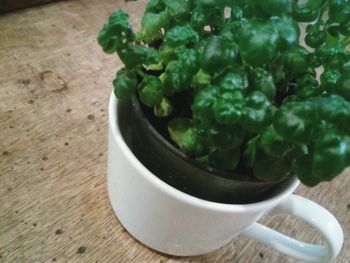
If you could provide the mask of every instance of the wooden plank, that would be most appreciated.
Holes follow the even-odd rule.
[[[205,262],[264,262],[269,263],[298,262],[251,240],[239,237],[223,248],[204,256],[189,258],[171,257],[152,251],[133,239],[122,227],[111,210],[106,189],[107,131],[107,103],[112,88],[111,83],[117,69],[122,66],[117,57],[104,55],[96,41],[97,33],[112,11],[125,4],[120,0],[85,0],[81,1],[64,1],[0,16],[0,247],[0,262],[10,263],[17,262]],[[336,263],[350,263],[350,191],[350,173],[346,172],[333,182],[310,189],[300,186],[298,193],[317,202],[329,210],[338,218],[344,229],[345,239],[344,247]],[[294,237],[307,241],[320,242],[320,237],[305,224],[289,217],[271,218],[265,217],[262,222]],[[128,2],[125,9],[129,11],[132,23],[139,24],[145,1]]]
[[[1,0],[0,3],[0,13],[3,13],[27,7],[43,4],[44,4],[57,0]]]

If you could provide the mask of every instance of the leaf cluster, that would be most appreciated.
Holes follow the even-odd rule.
[[[98,42],[106,53],[117,53],[126,67],[119,70],[113,83],[116,96],[120,99],[128,99],[136,90],[143,104],[153,108],[156,116],[169,118],[169,134],[180,149],[194,158],[220,169],[235,171],[243,167],[252,170],[257,178],[268,181],[280,181],[294,172],[305,185],[313,186],[322,181],[330,181],[350,164],[350,53],[347,48],[350,42],[350,0],[265,0],[150,0],[146,7],[139,32],[134,33],[126,12],[120,9],[113,13],[98,35]],[[172,98],[177,94],[183,94],[183,108],[189,108],[190,116],[180,116],[176,113],[184,111],[172,105]],[[301,22],[306,28],[305,38],[301,39]],[[322,71],[320,77],[315,73]]]

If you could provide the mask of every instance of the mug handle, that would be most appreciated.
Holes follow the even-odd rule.
[[[302,219],[318,230],[322,235],[326,242],[326,245],[316,245],[307,243],[294,239],[272,229],[257,223],[256,223],[242,234],[244,235],[257,240],[283,253],[307,262],[329,262],[335,258],[339,253],[342,247],[344,238],[342,228],[334,216],[324,208],[312,201],[297,195],[292,194],[291,196],[281,203],[270,212],[269,215],[286,214],[290,214]]]

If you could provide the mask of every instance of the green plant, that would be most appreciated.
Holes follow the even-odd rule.
[[[98,41],[106,53],[117,53],[126,67],[119,70],[113,83],[116,96],[120,99],[127,99],[137,90],[142,104],[154,108],[154,114],[159,117],[167,117],[169,130],[172,139],[181,150],[190,156],[220,169],[236,171],[243,168],[251,169],[257,178],[268,181],[280,181],[293,171],[305,185],[313,186],[322,181],[330,181],[350,164],[350,52],[346,49],[350,41],[350,0],[310,0],[306,1],[288,0],[150,0],[146,7],[139,32],[134,33],[128,19],[128,14],[120,9],[112,14],[98,36]],[[180,95],[183,99],[183,108],[188,108],[189,115],[181,116],[182,109],[172,106],[172,97]],[[301,45],[300,21],[304,23],[306,47]],[[319,81],[316,72],[322,72]]]

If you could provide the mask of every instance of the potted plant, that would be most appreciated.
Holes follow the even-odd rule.
[[[147,4],[139,32],[134,33],[126,12],[120,9],[112,14],[98,36],[98,42],[106,53],[117,53],[125,66],[119,70],[113,83],[115,95],[118,99],[118,116],[120,128],[130,148],[144,166],[163,181],[181,191],[204,200],[232,204],[243,204],[259,202],[268,198],[293,181],[295,175],[305,185],[314,186],[323,181],[329,181],[341,173],[350,163],[350,53],[347,49],[350,39],[350,3],[346,0],[312,0],[304,1],[282,0],[261,1],[199,0],[150,0]]]

